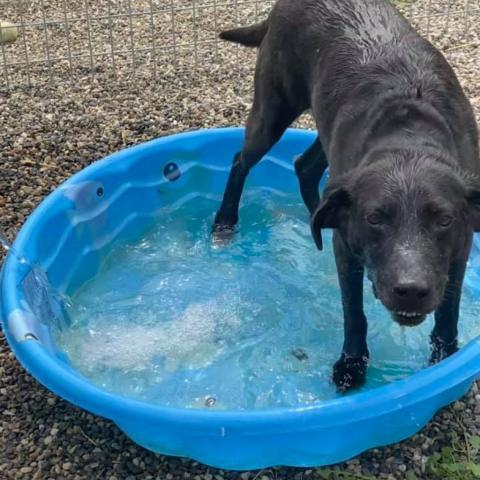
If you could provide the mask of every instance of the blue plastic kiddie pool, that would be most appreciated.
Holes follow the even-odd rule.
[[[36,298],[29,285],[29,267],[11,253],[4,263],[1,280],[1,319],[8,343],[23,366],[43,385],[66,400],[95,414],[111,419],[130,437],[145,448],[164,454],[188,457],[212,466],[228,469],[254,469],[277,465],[300,466],[321,466],[346,460],[370,448],[394,443],[413,435],[429,421],[437,410],[464,395],[480,373],[480,344],[478,339],[471,341],[457,353],[443,362],[399,381],[305,407],[234,411],[168,408],[116,395],[97,387],[76,371],[55,344],[50,327],[55,312],[48,308],[48,299]],[[122,151],[96,163],[74,176],[49,196],[30,217],[16,239],[14,249],[20,255],[39,265],[47,272],[51,284],[60,291],[71,294],[96,274],[103,258],[114,245],[133,241],[153,226],[158,210],[188,197],[205,195],[221,198],[233,155],[241,148],[244,132],[241,128],[198,131],[166,137]],[[306,150],[316,137],[313,131],[289,130],[249,178],[249,189],[254,185],[285,191],[297,191],[298,187],[292,166],[294,158]],[[208,181],[196,182],[195,176],[204,169],[210,170]],[[477,258],[478,248],[476,240],[472,257]]]

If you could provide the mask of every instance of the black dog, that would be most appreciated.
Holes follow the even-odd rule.
[[[364,383],[369,354],[366,341],[367,323],[363,310],[363,278],[365,269],[372,282],[375,293],[399,324],[410,326],[419,325],[430,312],[435,311],[435,326],[431,336],[433,361],[438,361],[457,350],[457,326],[462,283],[474,231],[480,230],[480,183],[476,177],[480,169],[477,128],[472,110],[453,71],[439,51],[418,35],[394,6],[384,0],[278,0],[267,21],[257,25],[223,32],[221,38],[250,46],[259,46],[253,107],[248,120],[243,151],[235,156],[222,204],[215,218],[213,233],[217,238],[230,234],[238,220],[239,201],[248,172],[280,138],[287,127],[304,111],[311,107],[320,137],[295,164],[302,196],[311,214],[312,231],[318,248],[322,248],[321,228],[334,228],[334,247],[344,309],[345,337],[342,355],[334,367],[333,379],[340,389],[358,387]],[[319,181],[328,164],[331,179],[320,203],[318,190]]]

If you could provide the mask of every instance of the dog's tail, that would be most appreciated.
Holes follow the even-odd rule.
[[[219,36],[221,39],[232,42],[241,44],[248,47],[259,47],[263,40],[268,30],[268,19],[260,23],[251,26],[234,29],[221,32]]]

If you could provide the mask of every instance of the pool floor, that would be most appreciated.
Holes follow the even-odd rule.
[[[340,352],[343,339],[343,322],[339,289],[329,233],[324,234],[324,252],[318,252],[311,237],[307,212],[297,195],[285,195],[257,189],[246,192],[240,213],[241,223],[233,242],[221,248],[212,245],[210,234],[212,218],[218,203],[198,197],[179,207],[164,209],[158,219],[157,227],[136,244],[120,247],[111,251],[99,274],[75,294],[69,313],[72,321],[70,328],[56,332],[56,341],[80,373],[106,390],[165,406],[220,409],[255,409],[307,406],[338,395],[330,380],[331,369]],[[432,317],[418,328],[403,329],[394,323],[385,309],[373,297],[370,284],[365,282],[365,309],[369,323],[368,339],[371,357],[366,390],[414,373],[427,365]],[[480,334],[480,303],[466,285],[462,307],[460,337],[462,344]]]

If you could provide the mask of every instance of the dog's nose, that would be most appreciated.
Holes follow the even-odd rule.
[[[410,303],[415,304],[420,301],[425,300],[430,296],[431,291],[427,284],[415,281],[411,281],[409,282],[403,282],[396,285],[393,289],[395,296],[401,301]]]

